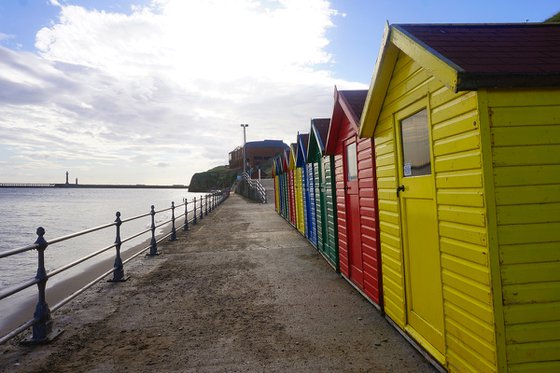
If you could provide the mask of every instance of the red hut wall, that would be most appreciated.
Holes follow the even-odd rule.
[[[344,122],[342,126],[341,133],[339,133],[339,139],[336,150],[335,159],[336,202],[337,206],[338,231],[339,257],[340,272],[348,278],[350,277],[349,262],[348,238],[346,204],[344,163],[343,154],[343,140],[351,136],[356,136],[355,131],[350,131],[351,127],[348,120],[344,117]]]
[[[379,285],[380,274],[378,269],[381,267],[379,260],[380,255],[378,235],[378,226],[376,206],[377,195],[375,186],[373,146],[372,139],[358,139],[357,143],[358,173],[360,212],[360,228],[362,249],[363,269],[363,291],[373,300],[378,304],[380,303],[380,283]]]
[[[375,185],[374,149],[372,139],[358,139],[356,130],[348,118],[343,116],[340,125],[340,130],[338,134],[335,155],[335,168],[338,232],[340,272],[357,286],[370,300],[379,305],[381,301],[380,267],[381,269],[378,230],[377,194]],[[350,217],[347,211],[344,156],[344,143],[355,139],[357,152],[359,215],[359,222],[348,221]],[[349,240],[351,235],[356,235],[353,240],[359,247],[349,247]],[[362,263],[355,263],[351,270],[350,261],[358,256]],[[348,232],[349,226],[352,232]]]
[[[288,183],[289,205],[289,219],[291,224],[295,226],[296,226],[296,215],[295,194],[294,175],[294,171],[295,170],[292,169],[288,170]]]

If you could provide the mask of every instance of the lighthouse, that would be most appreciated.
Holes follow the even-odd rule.
[[[66,171],[66,185],[70,184],[69,183],[69,173],[70,172]]]

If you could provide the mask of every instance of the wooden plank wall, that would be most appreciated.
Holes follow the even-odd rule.
[[[495,371],[497,367],[496,344],[488,252],[486,207],[484,203],[480,135],[477,117],[477,93],[453,93],[401,51],[398,58],[375,132],[375,145],[377,180],[378,187],[384,304],[385,313],[403,329],[407,323],[403,255],[400,208],[395,191],[398,185],[394,119],[394,113],[423,99],[429,107],[434,165],[436,195],[443,290],[447,367],[453,371]]]
[[[560,90],[518,90],[500,91],[488,91],[488,104],[492,142],[492,160],[495,191],[499,256],[503,294],[504,319],[506,332],[506,352],[509,371],[560,371]]]
[[[380,279],[379,262],[378,258],[379,254],[378,227],[376,207],[377,203],[377,196],[374,177],[375,173],[374,165],[373,140],[369,138],[365,139],[358,139],[357,144],[358,180],[359,196],[361,245],[363,264],[363,290],[366,295],[377,304],[380,304]]]

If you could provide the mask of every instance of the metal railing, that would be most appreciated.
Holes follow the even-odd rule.
[[[261,183],[257,180],[251,178],[248,173],[245,172],[241,174],[241,179],[237,185],[236,192],[248,198],[253,200],[264,204],[267,203],[267,195],[266,190]]]
[[[112,273],[112,278],[109,282],[119,282],[126,281],[123,265],[149,250],[147,257],[152,257],[159,254],[157,244],[166,239],[173,241],[177,239],[177,229],[176,225],[182,217],[182,230],[189,231],[189,224],[195,224],[225,200],[229,195],[229,190],[224,192],[216,192],[193,198],[190,202],[184,199],[182,204],[176,205],[171,201],[171,207],[156,211],[153,205],[148,213],[132,217],[122,220],[120,212],[116,211],[116,219],[112,222],[57,238],[49,241],[44,239],[45,229],[41,227],[37,228],[37,239],[34,244],[0,253],[0,259],[35,250],[38,254],[38,261],[37,272],[34,278],[4,290],[0,291],[0,301],[35,285],[38,287],[38,298],[33,317],[27,321],[0,338],[1,345],[32,326],[32,334],[27,343],[37,344],[51,340],[61,332],[52,330],[53,322],[51,314],[79,295],[99,281]],[[46,301],[46,286],[49,279],[101,254],[115,248],[115,257],[113,267],[82,287],[66,297],[50,308]],[[72,262],[47,273],[45,266],[45,250],[52,245],[91,233],[110,228],[115,226],[115,239],[114,244],[100,249]],[[151,232],[150,244],[137,252],[124,261],[121,258],[121,245],[143,235]],[[121,226],[126,223],[150,216],[150,228],[141,231],[121,240]],[[156,224],[155,215],[171,210],[171,219]],[[156,229],[170,225],[168,232],[156,236]],[[181,213],[176,216],[175,212],[178,208],[183,208]]]

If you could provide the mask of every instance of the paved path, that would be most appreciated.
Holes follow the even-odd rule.
[[[178,240],[161,247],[163,254],[156,258],[140,258],[125,269],[132,279],[122,284],[100,283],[55,315],[56,325],[67,330],[53,344],[31,348],[13,343],[0,347],[0,371],[5,372],[223,372],[243,371],[258,372],[327,372],[331,371],[410,372],[435,371],[387,322],[376,309],[335,273],[316,251],[299,233],[267,206],[249,202],[238,196],[233,196],[186,234],[181,233]]]

